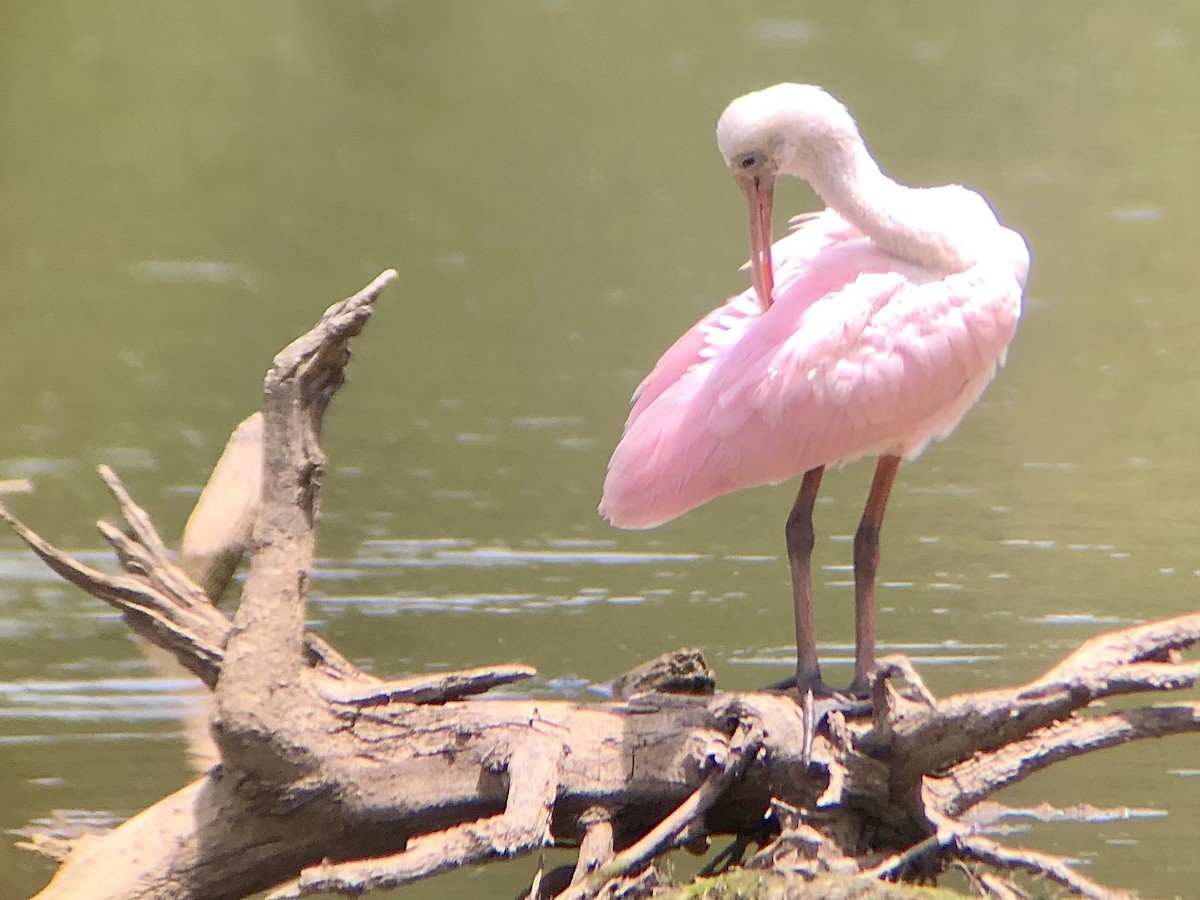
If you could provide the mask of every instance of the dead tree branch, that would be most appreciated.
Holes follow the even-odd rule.
[[[967,858],[1040,873],[1085,896],[1113,896],[1054,858],[1006,848],[978,836],[970,815],[996,791],[1056,762],[1140,738],[1200,731],[1200,703],[1103,712],[1088,708],[1096,699],[1194,686],[1200,665],[1182,656],[1200,640],[1200,613],[1138,626],[1091,640],[1035,681],[1015,688],[935,698],[905,659],[884,660],[869,705],[853,708],[775,693],[714,694],[712,676],[695,650],[670,655],[620,679],[614,702],[582,704],[525,697],[474,699],[478,693],[534,674],[521,664],[385,680],[362,670],[303,627],[325,458],[318,443],[324,412],[345,378],[350,342],[365,326],[380,291],[395,275],[387,271],[363,290],[330,308],[313,329],[279,353],[266,377],[261,415],[238,426],[189,523],[179,563],[113,472],[101,469],[128,527],[99,524],[123,572],[109,575],[68,557],[0,507],[0,516],[59,576],[120,609],[131,629],[172,654],[212,691],[216,702],[211,724],[222,764],[110,832],[74,846],[42,900],[237,898],[273,888],[275,897],[299,897],[322,891],[353,893],[404,884],[463,865],[530,854],[552,843],[581,849],[572,882],[560,897],[590,898],[678,843],[721,833],[763,846],[750,863],[809,878],[830,872],[893,877]],[[251,567],[233,621],[214,604],[247,549]]]
[[[179,567],[215,602],[220,599],[247,550],[261,504],[262,442],[262,412],[254,412],[234,429],[189,518],[180,542]]]

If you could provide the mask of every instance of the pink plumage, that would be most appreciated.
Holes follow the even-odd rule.
[[[865,455],[917,456],[931,440],[947,437],[993,376],[1015,331],[1028,264],[1024,242],[1013,232],[994,224],[995,252],[961,272],[944,274],[898,258],[879,248],[835,213],[827,210],[773,245],[775,289],[772,305],[763,312],[750,289],[705,316],[670,348],[639,387],[622,438],[610,462],[600,511],[612,524],[625,528],[647,528],[662,524],[719,495],[746,487],[778,483],[820,465],[846,462]]]

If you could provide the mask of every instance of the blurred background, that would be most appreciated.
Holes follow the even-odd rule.
[[[785,79],[822,84],[849,106],[884,170],[908,184],[962,183],[979,190],[1032,247],[1034,262],[1022,326],[999,378],[952,439],[900,471],[884,536],[879,631],[884,651],[910,653],[937,693],[1011,684],[1034,676],[1090,635],[1129,623],[1196,610],[1200,581],[1197,467],[1200,282],[1200,7],[1193,3],[989,4],[589,2],[73,3],[0,5],[0,479],[31,479],[36,489],[4,501],[49,539],[95,562],[106,559],[93,522],[115,511],[93,468],[110,463],[174,540],[232,427],[255,407],[270,357],[337,300],[393,265],[401,276],[385,293],[325,425],[329,459],[311,625],[358,662],[389,675],[518,660],[537,665],[542,677],[524,690],[582,699],[624,668],[679,645],[703,647],[724,688],[749,689],[786,676],[792,663],[790,595],[781,534],[795,484],[724,497],[654,532],[618,533],[595,515],[607,458],[620,433],[630,393],[665,348],[701,314],[746,284],[744,206],[714,147],[714,121],[733,96]],[[106,819],[127,816],[193,779],[184,736],[190,684],[152,666],[112,611],[58,581],[8,532],[0,534],[0,830],[42,817]],[[1118,749],[1057,767],[1002,796],[1011,802],[1153,807],[1163,816],[1090,825],[1040,825],[1009,840],[1080,858],[1090,876],[1152,896],[1193,894],[1200,877],[1200,779],[1194,736]],[[828,679],[848,681],[852,631],[850,544],[872,470],[865,462],[826,475],[818,517],[817,630]],[[512,896],[531,880],[533,860],[458,873],[404,897]],[[27,897],[47,881],[54,866],[13,847],[0,839],[0,899]],[[804,185],[786,182],[777,196],[778,223],[817,204]]]

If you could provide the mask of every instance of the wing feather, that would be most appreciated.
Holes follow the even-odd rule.
[[[814,467],[881,453],[915,456],[932,440],[948,435],[991,378],[1016,327],[1024,275],[1005,259],[980,263],[961,273],[946,276],[902,263],[861,238],[843,235],[840,241],[828,242],[802,265],[780,264],[775,303],[764,314],[749,291],[710,314],[670,349],[640,389],[623,438],[611,460],[600,512],[622,527],[653,527],[721,494],[753,485],[776,483]]]

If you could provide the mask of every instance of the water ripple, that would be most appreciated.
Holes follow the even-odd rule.
[[[999,643],[970,643],[948,640],[934,643],[880,643],[877,649],[881,654],[898,653],[905,655],[912,663],[927,666],[958,666],[1000,661],[1007,645]],[[776,648],[757,648],[752,651],[733,651],[728,659],[731,664],[749,666],[795,666],[795,648],[789,645]],[[836,667],[854,665],[853,645],[845,643],[821,643],[819,647],[821,654],[821,664]]]
[[[122,721],[156,721],[177,719],[204,702],[204,695],[197,691],[198,682],[188,679],[143,678],[109,678],[105,679],[34,679],[0,682],[0,719],[46,720],[84,722]]]

